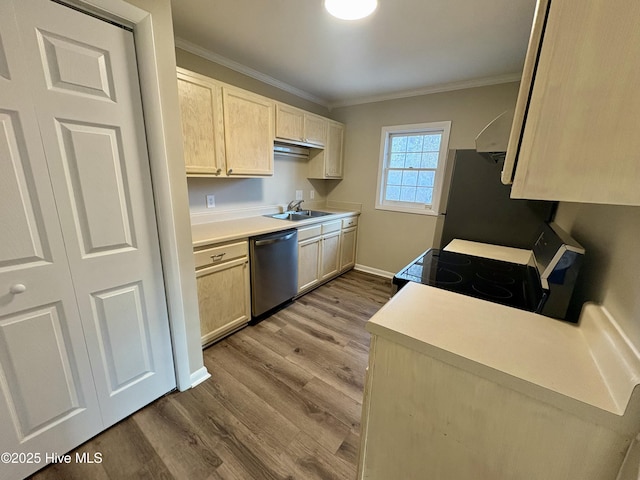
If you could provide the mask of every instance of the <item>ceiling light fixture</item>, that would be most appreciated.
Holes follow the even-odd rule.
[[[357,20],[368,16],[373,13],[377,6],[377,0],[325,0],[324,5],[327,11],[332,15],[340,19],[347,20]]]

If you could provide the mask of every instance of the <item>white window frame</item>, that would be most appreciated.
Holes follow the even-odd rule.
[[[380,154],[377,184],[375,209],[427,215],[441,215],[440,207],[443,203],[444,184],[449,145],[449,140],[451,125],[451,120],[441,122],[435,122],[416,124],[389,126],[382,127]],[[432,200],[432,204],[430,205],[398,201],[384,201],[386,175],[390,144],[389,140],[392,134],[411,134],[414,133],[442,133],[435,176]]]

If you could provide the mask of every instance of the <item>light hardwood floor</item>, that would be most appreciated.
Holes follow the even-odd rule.
[[[355,479],[364,377],[368,359],[369,335],[364,328],[365,322],[390,298],[391,280],[351,271],[304,296],[257,325],[248,327],[206,349],[203,358],[212,378],[193,389],[166,395],[78,448],[74,453],[102,453],[102,462],[98,464],[51,465],[31,477],[38,480],[59,479],[226,479],[231,480],[260,479]]]

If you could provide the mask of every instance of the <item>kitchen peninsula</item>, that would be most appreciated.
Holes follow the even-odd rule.
[[[579,326],[416,283],[409,283],[366,324],[372,339],[363,408],[363,432],[360,456],[359,478],[376,479],[395,478],[460,478],[559,479],[574,478],[600,480],[615,479],[627,449],[640,427],[640,357],[605,310],[596,304],[587,304],[583,310]]]

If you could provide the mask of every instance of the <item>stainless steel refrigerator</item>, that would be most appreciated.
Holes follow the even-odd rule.
[[[439,247],[442,248],[455,238],[513,247],[531,249],[537,238],[541,224],[552,219],[558,202],[511,199],[510,194],[511,187],[501,183],[500,177],[502,162],[496,163],[481,156],[474,150],[450,150],[448,162],[453,161],[453,165],[449,164],[452,173],[441,239]]]

